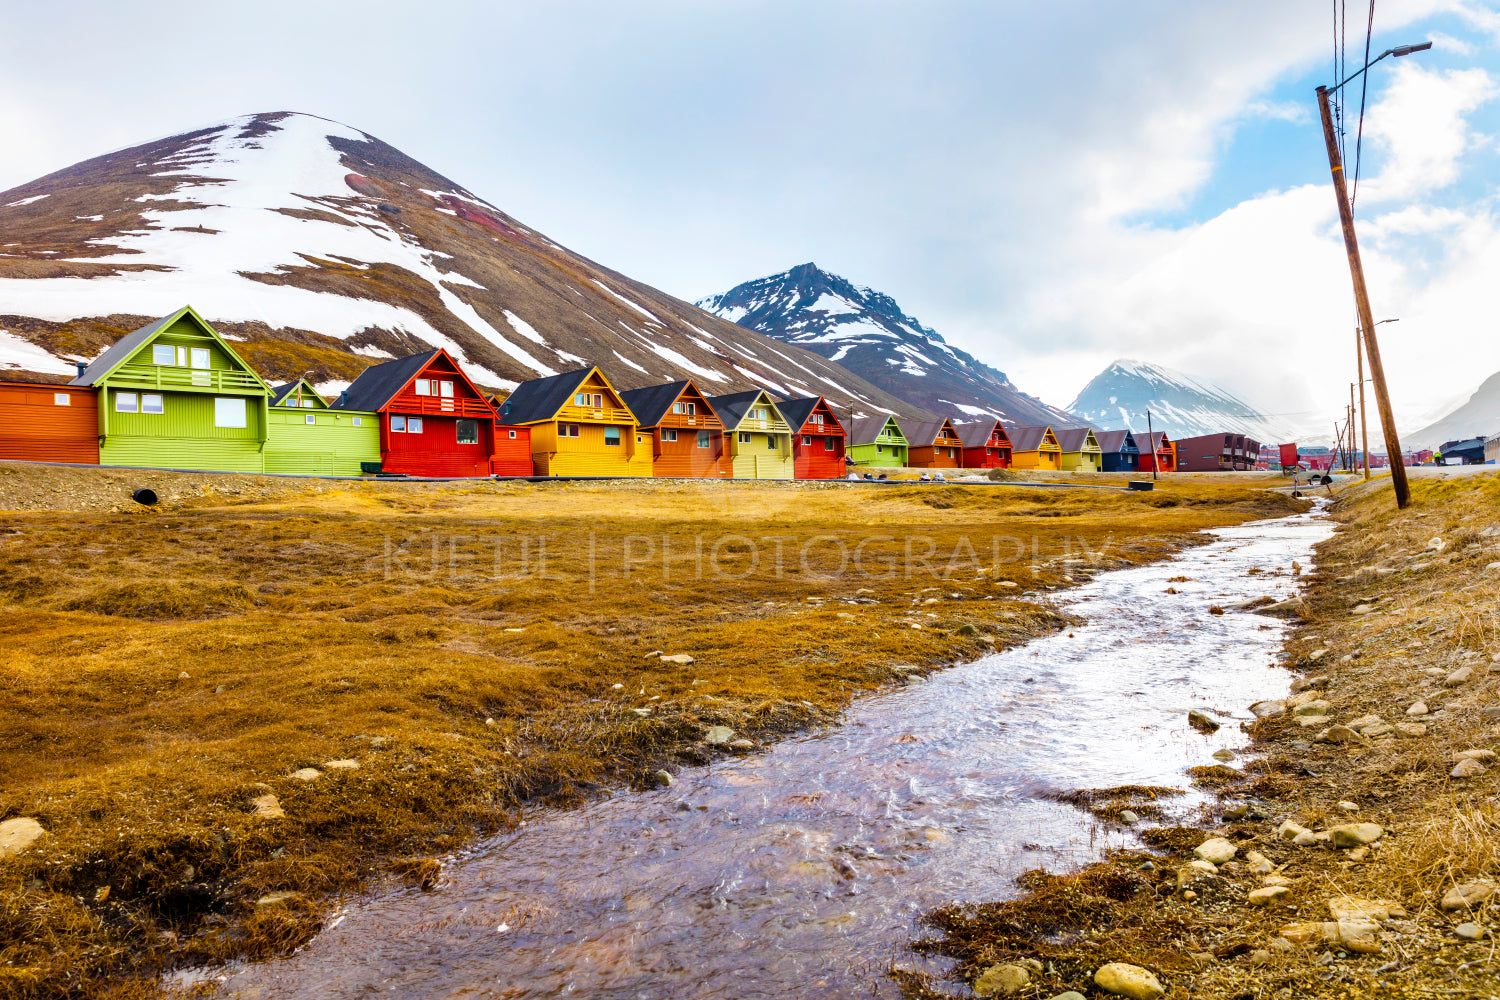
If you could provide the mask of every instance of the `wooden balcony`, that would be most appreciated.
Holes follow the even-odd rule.
[[[482,400],[466,397],[447,397],[402,393],[386,408],[391,412],[400,414],[486,418],[493,418],[494,412],[488,404]]]
[[[625,408],[605,407],[600,408],[582,407],[570,403],[560,409],[555,419],[564,422],[585,422],[618,425],[635,425],[637,421],[631,411]]]
[[[120,388],[151,388],[161,390],[180,390],[214,392],[251,393],[265,393],[265,384],[252,374],[234,369],[196,369],[162,365],[138,364],[126,364],[118,368],[107,377],[108,385]]]

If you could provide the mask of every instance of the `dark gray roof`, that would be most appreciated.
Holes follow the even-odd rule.
[[[366,411],[380,411],[393,399],[410,380],[440,352],[433,350],[371,366],[361,373],[335,403],[333,408]]]
[[[819,403],[827,401],[822,396],[815,397],[802,397],[778,401],[777,407],[794,431],[801,430]],[[826,408],[838,423],[840,431],[844,430],[846,418],[841,417],[830,404]]]
[[[269,405],[280,405],[287,396],[300,385],[305,383],[305,379],[300,378],[289,383],[273,387]],[[311,383],[306,383],[309,394],[326,405],[326,402]]]
[[[943,428],[944,424],[948,422],[944,417],[935,419],[910,421],[902,425],[903,434],[910,445],[917,447],[931,447]]]
[[[70,381],[70,385],[88,386],[93,385],[130,356],[154,335],[174,322],[189,310],[185,305],[178,310],[122,337],[87,365],[83,373]]]
[[[1054,429],[1054,433],[1063,452],[1080,452],[1086,444],[1091,431],[1089,427]]]
[[[768,401],[771,396],[763,390],[754,389],[748,391],[709,398],[709,402],[719,416],[726,429],[736,429],[754,403],[764,395]],[[780,408],[776,407],[776,411],[780,414]]]
[[[520,383],[501,406],[499,420],[501,424],[523,424],[551,420],[577,391],[579,387],[594,370],[592,366]]]
[[[887,422],[893,419],[894,415],[886,414],[876,416],[855,418],[848,430],[847,444],[851,446],[858,445],[870,445],[875,443],[876,439],[882,432]],[[901,427],[898,421],[897,426]]]
[[[974,448],[986,446],[992,432],[999,426],[1004,440],[1008,441],[1008,436],[999,420],[992,419],[954,425],[954,429],[966,448]]]
[[[1048,427],[1044,425],[1036,426],[1012,427],[1010,433],[1013,451],[1037,451],[1042,447]]]
[[[676,401],[689,384],[691,380],[681,380],[666,384],[622,391],[620,395],[621,399],[635,416],[639,426],[644,429],[655,428],[668,413],[672,404]]]
[[[1096,438],[1103,453],[1139,453],[1139,448],[1132,433],[1128,430],[1113,430],[1109,431],[1096,431]]]

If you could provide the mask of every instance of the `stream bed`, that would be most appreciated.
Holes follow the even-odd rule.
[[[680,772],[673,788],[619,793],[573,811],[535,811],[523,826],[453,856],[436,891],[391,890],[349,905],[307,946],[286,959],[211,973],[231,997],[620,998],[894,997],[890,967],[944,969],[906,949],[927,932],[918,918],[938,904],[1014,897],[1016,876],[1031,868],[1065,869],[1092,861],[1104,847],[1136,845],[1133,834],[1050,797],[1077,789],[1136,784],[1188,786],[1184,768],[1212,763],[1215,749],[1243,747],[1249,703],[1286,694],[1289,675],[1275,664],[1286,624],[1246,612],[1211,615],[1208,607],[1266,594],[1282,599],[1297,592],[1291,561],[1311,565],[1311,547],[1332,531],[1329,522],[1312,513],[1211,531],[1215,540],[1153,565],[1105,573],[1057,599],[1085,624],[854,702],[842,725],[784,740],[762,752]],[[1209,708],[1226,723],[1213,735],[1197,734],[1185,721],[1191,708]],[[1184,814],[1204,801],[1192,792],[1168,807]]]

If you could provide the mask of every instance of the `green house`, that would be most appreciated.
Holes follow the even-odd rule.
[[[855,418],[849,425],[850,429],[846,443],[846,454],[858,465],[880,468],[903,467],[908,463],[908,442],[893,415]]]
[[[305,379],[273,388],[268,407],[268,438],[265,450],[265,471],[270,473],[359,476],[365,463],[377,465],[381,462],[379,414],[332,408]]]
[[[102,465],[236,472],[263,472],[268,422],[269,387],[191,307],[186,307],[122,338],[84,368],[70,384],[97,388],[100,459]]]

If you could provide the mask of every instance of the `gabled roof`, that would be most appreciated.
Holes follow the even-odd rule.
[[[643,429],[655,428],[668,413],[672,405],[690,384],[692,380],[681,380],[661,385],[622,391],[619,394],[626,407],[635,415],[639,426]]]
[[[753,389],[748,391],[709,398],[709,402],[721,419],[726,429],[731,430],[736,429],[743,420],[751,407],[763,398],[771,407],[776,414],[784,419],[782,412],[767,391],[760,389]]]
[[[822,396],[816,397],[801,397],[779,401],[777,406],[788,424],[796,431],[801,430],[818,404],[826,402]],[[844,427],[831,405],[827,405],[828,411],[842,431]]]
[[[191,306],[183,306],[178,310],[122,337],[86,366],[82,373],[67,384],[79,386],[91,386],[103,379],[128,360],[158,334],[169,328],[182,318],[189,318],[219,345],[239,366],[244,372],[253,376],[264,385],[260,377]]]
[[[952,429],[951,421],[946,418],[937,418],[928,420],[910,421],[902,427],[903,433],[910,445],[924,447],[932,446],[945,428]]]
[[[1128,430],[1096,431],[1096,437],[1102,453],[1139,453],[1139,448],[1133,434]]]
[[[1040,450],[1044,446],[1046,433],[1050,428],[1045,425],[1036,426],[1014,427],[1010,429],[1010,434],[1013,450],[1017,452],[1034,451]]]
[[[526,381],[519,384],[501,407],[499,422],[503,424],[524,424],[541,422],[553,419],[597,368],[591,366],[543,378]]]
[[[310,398],[315,401],[314,409],[325,409],[329,406],[315,388],[302,377],[292,382],[273,387],[269,404],[273,406],[282,405],[285,399],[295,391],[299,386],[303,387],[303,399]]]
[[[333,408],[366,411],[380,411],[432,360],[441,352],[434,350],[370,366],[359,375],[335,404]]]
[[[1094,447],[1098,446],[1097,439],[1093,438],[1092,429],[1088,427],[1068,428],[1053,431],[1063,452],[1081,452],[1092,440]]]
[[[974,448],[986,446],[993,431],[999,428],[1004,442],[1009,444],[1009,438],[1003,426],[999,420],[987,420],[953,425],[954,429],[965,448]]]
[[[892,413],[886,415],[855,418],[848,430],[847,445],[854,446],[876,444],[876,438],[883,434],[887,425],[895,422],[895,417]],[[901,431],[900,423],[895,423],[897,431]],[[905,433],[900,434],[905,440]]]

